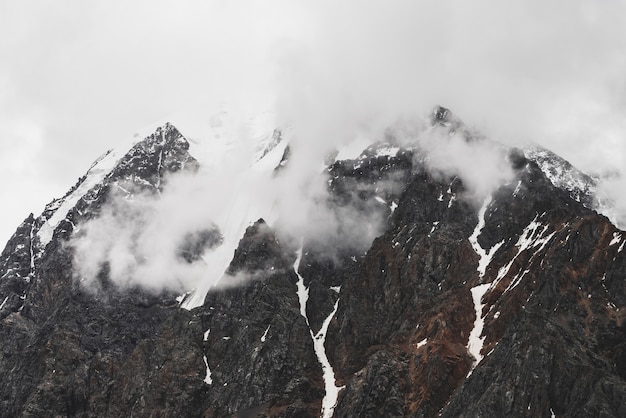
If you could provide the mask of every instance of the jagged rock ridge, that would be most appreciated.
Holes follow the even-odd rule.
[[[38,219],[31,215],[21,224],[0,257],[0,369],[5,377],[0,384],[0,416],[289,416],[450,416],[626,416],[625,235],[602,216],[585,207],[585,183],[569,189],[545,176],[551,161],[515,149],[507,152],[516,176],[477,206],[463,197],[466,189],[460,177],[435,175],[422,164],[418,149],[403,149],[388,143],[375,144],[354,160],[335,161],[328,167],[330,199],[334,205],[359,213],[377,204],[386,221],[385,230],[366,247],[344,247],[330,254],[324,243],[284,241],[261,219],[243,234],[219,289],[209,293],[201,306],[185,311],[170,294],[154,295],[137,288],[122,290],[109,283],[104,269],[100,293],[87,292],[73,279],[71,250],[64,243],[83,220],[96,217],[113,189],[126,194],[132,187],[158,193],[168,172],[198,169],[186,139],[171,125],[167,125],[114,161],[86,191],[89,173],[62,200],[52,203]],[[438,108],[432,119],[437,128],[471,137],[472,132],[446,109]],[[202,235],[191,237],[184,256],[197,257],[199,245],[220,245],[219,240]]]

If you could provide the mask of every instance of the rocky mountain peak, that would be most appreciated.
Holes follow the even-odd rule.
[[[186,295],[150,291],[138,285],[116,286],[105,265],[98,274],[98,290],[88,289],[76,275],[71,240],[85,233],[83,224],[100,216],[113,195],[130,200],[140,192],[158,200],[166,190],[171,172],[200,173],[203,163],[192,155],[198,140],[189,140],[171,124],[164,124],[142,140],[103,155],[65,196],[51,203],[40,217],[29,216],[18,228],[0,256],[0,395],[0,417],[53,415],[89,417],[152,416],[376,417],[381,416],[625,416],[626,394],[626,233],[592,210],[578,192],[591,182],[562,160],[542,150],[507,150],[513,177],[495,188],[478,204],[467,198],[470,185],[460,174],[435,171],[411,150],[384,141],[366,148],[356,159],[330,161],[323,204],[340,220],[335,234],[291,237],[269,221],[273,202],[259,203],[243,193],[222,202],[226,216],[185,236],[174,244],[178,262],[202,264],[204,257],[218,257],[206,265],[207,280]],[[272,179],[288,151],[280,130],[258,136],[269,145],[252,166],[238,174]],[[436,107],[432,124],[470,138],[470,130],[446,108]],[[310,229],[328,227],[311,221]]]
[[[449,121],[451,115],[450,110],[442,106],[437,105],[433,110],[432,113],[432,119],[431,119],[433,124],[437,123],[441,123],[442,124]]]
[[[435,107],[431,113],[431,126],[436,127],[441,127],[447,130],[448,134],[459,134],[467,141],[471,141],[475,140],[480,136],[477,132],[473,132],[464,122],[449,109],[439,105]]]

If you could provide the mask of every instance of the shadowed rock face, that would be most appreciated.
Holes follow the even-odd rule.
[[[294,260],[293,251],[286,250],[263,220],[247,229],[227,273],[218,284],[223,288],[209,293],[203,306],[194,311],[201,320],[206,337],[204,344],[205,353],[211,372],[212,382],[208,391],[206,416],[294,416],[318,417],[324,393],[321,368],[315,355],[309,329],[305,319],[300,313],[296,284],[298,279],[293,268]],[[238,282],[235,288],[228,282],[236,277]]]
[[[2,272],[2,280],[0,280],[0,295],[4,295],[0,301],[0,318],[4,318],[12,312],[18,311],[23,305],[23,296],[32,278],[33,268],[31,264],[32,254],[33,249],[32,244],[32,233],[35,220],[32,214],[17,228],[15,233],[6,245],[4,250],[0,256],[0,272]]]
[[[60,202],[53,202],[41,217],[26,218],[0,257],[0,417],[29,416],[128,417],[132,416],[277,417],[319,417],[326,390],[324,373],[313,339],[329,320],[324,350],[340,390],[334,417],[430,416],[626,416],[626,279],[625,233],[575,200],[576,192],[555,187],[534,160],[516,149],[509,152],[516,179],[500,187],[484,203],[467,201],[462,179],[428,172],[417,150],[402,150],[390,156],[370,147],[359,159],[335,162],[328,168],[331,205],[358,215],[376,211],[384,222],[373,242],[339,246],[333,242],[305,241],[301,249],[280,238],[262,219],[246,229],[226,274],[198,309],[182,311],[172,294],[150,294],[138,288],[120,290],[112,284],[103,268],[100,292],[86,292],[72,276],[72,253],[65,243],[81,220],[93,218],[118,186],[130,184],[145,192],[160,190],[168,172],[197,169],[197,162],[187,153],[188,143],[173,126],[167,125],[133,148],[100,184],[91,189],[59,223],[49,244],[42,249],[36,234]],[[220,245],[219,233],[212,224],[180,245],[180,258],[196,261],[204,248]],[[469,134],[462,123],[443,108],[432,116],[439,127]],[[299,282],[308,290],[305,307],[300,307]]]
[[[516,172],[520,184],[500,187],[484,211],[485,225],[476,241],[487,251],[499,244],[482,278],[477,270],[479,257],[468,240],[478,222],[476,210],[460,199],[447,208],[446,184],[418,171],[408,184],[393,215],[389,231],[375,241],[362,262],[360,273],[343,284],[344,298],[331,328],[332,354],[341,381],[347,384],[335,413],[339,416],[352,416],[355,406],[364,408],[362,416],[375,416],[372,400],[392,392],[394,416],[549,416],[551,410],[559,416],[622,416],[626,385],[623,374],[623,347],[626,335],[620,307],[624,307],[624,254],[617,243],[608,245],[620,232],[604,218],[575,203],[568,194],[553,187],[534,162],[529,161]],[[485,356],[469,376],[475,361],[466,348],[476,319],[475,306],[470,290],[483,283],[487,285],[478,307],[484,323],[481,356]],[[392,380],[394,384],[380,385],[378,379]]]
[[[149,390],[157,387],[151,377],[160,370],[165,354],[175,352],[175,348],[164,345],[158,349],[147,350],[151,339],[163,339],[162,334],[178,328],[179,340],[186,341],[184,334],[191,332],[180,318],[189,313],[179,311],[172,295],[152,295],[138,289],[118,290],[107,281],[106,270],[101,273],[102,290],[96,294],[84,291],[73,278],[72,254],[65,242],[80,221],[96,216],[102,206],[119,185],[140,192],[157,191],[165,173],[183,169],[196,169],[197,163],[187,152],[188,145],[177,130],[169,124],[135,146],[104,179],[83,196],[59,223],[49,244],[44,248],[39,242],[37,232],[64,200],[54,201],[39,218],[29,217],[19,228],[1,256],[0,296],[7,301],[1,309],[0,338],[2,342],[0,369],[7,378],[0,381],[0,416],[126,416],[137,410],[149,395]],[[178,390],[156,391],[159,402],[150,408],[159,408],[162,403],[176,405],[172,410],[181,411],[181,401],[196,391],[184,383],[190,373],[185,368],[185,355],[172,375],[167,377],[167,384],[176,383],[177,388],[184,387],[186,395],[181,397]],[[65,198],[80,186],[84,176]],[[193,362],[194,376],[198,363]],[[195,347],[200,354],[199,342]]]

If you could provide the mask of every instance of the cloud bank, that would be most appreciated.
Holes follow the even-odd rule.
[[[354,135],[344,132],[333,141],[315,141],[311,134],[325,131],[321,129],[300,130],[300,125],[292,125],[279,136],[272,128],[276,122],[268,122],[263,134],[253,128],[255,124],[236,114],[221,113],[204,118],[209,127],[203,134],[213,138],[190,137],[191,144],[204,141],[204,148],[193,145],[191,154],[207,163],[196,173],[175,173],[165,177],[160,193],[138,187],[131,182],[111,186],[113,191],[97,217],[80,224],[70,244],[74,251],[75,276],[88,290],[97,291],[103,286],[103,277],[122,289],[137,286],[157,293],[163,291],[186,292],[199,288],[201,295],[220,280],[219,286],[229,286],[244,281],[242,276],[222,278],[247,227],[262,217],[268,222],[287,249],[295,251],[302,241],[333,258],[341,250],[357,255],[368,249],[373,239],[384,232],[389,208],[376,198],[391,192],[398,195],[405,186],[404,180],[391,174],[373,184],[347,179],[346,194],[335,196],[329,193],[330,176],[325,164],[331,148],[354,140]],[[463,197],[478,206],[488,194],[513,176],[503,148],[487,140],[468,141],[460,134],[450,134],[448,128],[430,125],[428,115],[396,125],[385,131],[386,138],[398,144],[419,149],[426,165],[433,173],[460,176],[468,190]],[[382,140],[385,136],[369,132],[368,143]],[[258,150],[259,141],[269,147],[266,151]],[[358,157],[361,149],[355,146],[352,158]],[[263,268],[269,272],[274,266],[267,265]],[[283,161],[289,144],[288,160]],[[203,129],[196,127],[195,134]]]
[[[376,235],[381,233],[384,224],[383,207],[375,201],[363,204],[357,209],[352,204],[339,205],[332,203],[327,189],[329,176],[320,159],[314,164],[306,164],[298,157],[302,152],[293,151],[287,164],[275,171],[283,156],[287,139],[277,145],[260,160],[256,160],[258,153],[241,151],[241,144],[256,145],[244,136],[246,129],[232,129],[235,141],[218,164],[203,166],[198,173],[174,173],[166,177],[163,188],[159,193],[137,187],[130,182],[112,186],[112,191],[97,217],[80,224],[70,243],[74,251],[74,276],[88,289],[97,292],[103,285],[103,277],[121,288],[140,287],[155,292],[168,291],[185,292],[212,284],[221,279],[247,227],[262,217],[271,224],[285,245],[295,251],[302,240],[324,246],[331,254],[338,249],[362,252]],[[231,286],[233,278],[225,278],[219,286]],[[300,142],[294,139],[289,146],[297,149]],[[214,118],[207,119],[215,125]],[[205,152],[211,152],[210,145]]]
[[[6,93],[0,100],[0,114],[9,124],[2,140],[3,152],[17,144],[33,144],[21,148],[22,158],[32,164],[2,165],[0,176],[6,179],[23,178],[25,194],[8,187],[0,189],[6,204],[34,199],[32,190],[55,190],[58,195],[83,172],[77,160],[91,160],[93,149],[107,149],[139,126],[186,108],[233,101],[253,107],[271,97],[279,126],[291,126],[294,143],[292,161],[299,168],[282,188],[305,201],[319,200],[323,182],[311,182],[322,158],[333,149],[359,138],[378,138],[401,115],[410,120],[429,111],[437,103],[447,107],[489,137],[506,143],[537,142],[558,153],[586,172],[618,172],[602,189],[618,204],[617,210],[626,213],[626,203],[621,196],[624,184],[626,115],[626,6],[623,2],[547,1],[532,0],[514,5],[493,0],[430,2],[408,0],[376,1],[237,1],[180,1],[129,2],[112,1],[100,6],[72,0],[61,5],[1,5],[0,52],[13,58],[0,64],[0,85]],[[311,216],[299,201],[278,205],[297,218]],[[470,181],[479,194],[491,187],[488,173]],[[265,187],[242,184],[233,189],[252,193],[264,191]],[[240,198],[233,198],[233,205],[246,206]],[[446,147],[461,148],[452,138]],[[436,148],[431,161],[438,166]],[[36,171],[46,178],[33,178]]]
[[[610,180],[602,183],[602,192],[617,204],[614,220],[626,218],[626,206],[622,194],[626,173],[626,118],[626,4],[619,2],[604,3],[544,1],[531,0],[514,5],[486,0],[468,3],[461,0],[442,2],[419,2],[407,0],[395,0],[390,2],[368,2],[346,1],[339,4],[323,1],[307,6],[316,30],[310,40],[282,50],[277,87],[279,112],[291,120],[303,121],[311,140],[334,143],[340,137],[359,136],[366,132],[379,132],[400,116],[414,117],[427,112],[436,104],[444,105],[493,140],[514,145],[538,143],[556,152],[584,171],[594,174],[619,173]]]
[[[91,161],[95,149],[104,150],[128,137],[136,128],[177,112],[180,108],[227,100],[250,104],[264,102],[267,95],[275,96],[281,119],[295,120],[313,141],[332,142],[346,135],[379,128],[401,113],[421,114],[436,104],[444,105],[496,140],[540,142],[586,171],[623,170],[626,102],[626,3],[616,2],[533,0],[508,5],[494,0],[427,2],[407,0],[377,1],[274,1],[246,0],[238,2],[185,0],[128,1],[113,0],[101,5],[72,0],[60,4],[7,2],[0,6],[0,53],[9,58],[0,64],[0,117],[5,123],[5,132],[0,139],[1,155],[11,155],[18,145],[20,164],[1,164],[0,177],[6,179],[0,192],[8,218],[5,235],[27,214],[64,192],[86,168],[76,161]]]
[[[180,177],[171,179],[170,187],[173,192],[156,195],[152,192],[140,191],[131,182],[113,191],[97,217],[79,225],[70,243],[74,253],[75,276],[87,289],[98,291],[103,285],[101,273],[106,270],[106,279],[121,288],[139,286],[152,292],[175,291],[193,288],[198,278],[205,275],[207,264],[201,258],[204,249],[219,245],[222,239],[211,218],[211,205],[195,205],[191,196],[200,191],[194,181]],[[125,191],[133,192],[131,197]]]

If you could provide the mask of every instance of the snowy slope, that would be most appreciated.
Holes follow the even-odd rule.
[[[573,198],[589,207],[593,207],[593,201],[597,185],[595,180],[575,167],[564,159],[550,151],[542,147],[534,145],[524,149],[524,153],[527,158],[536,161],[541,169],[554,185],[569,192]]]
[[[108,174],[114,169],[121,158],[138,142],[137,137],[134,140],[115,149],[110,150],[96,160],[87,173],[77,186],[71,192],[61,199],[57,200],[47,207],[46,210],[53,210],[52,216],[42,225],[37,233],[42,251],[52,238],[54,230],[62,220],[66,217],[69,212],[88,191],[103,181]]]
[[[561,157],[553,152],[538,145],[532,145],[523,150],[526,157],[536,162],[542,171],[555,186],[568,192],[572,198],[589,208],[607,217],[615,225],[621,228],[625,227],[620,221],[620,215],[616,209],[615,202],[602,191],[602,180],[593,177],[583,172]]]
[[[218,179],[226,185],[227,193],[220,193],[214,197],[221,205],[213,220],[223,235],[222,245],[204,254],[203,258],[207,265],[205,279],[183,299],[182,306],[189,309],[201,305],[209,288],[223,276],[247,227],[262,217],[270,224],[276,216],[272,211],[275,201],[271,194],[254,191],[264,189],[270,181],[275,168],[280,164],[288,143],[287,135],[275,129],[276,125],[274,113],[267,111],[247,115],[224,104],[217,112],[200,117],[196,114],[181,115],[172,123],[182,135],[181,139],[189,144],[189,152],[200,164],[198,175]],[[37,255],[41,255],[52,238],[55,230],[68,214],[90,190],[106,182],[108,177],[136,145],[168,123],[164,121],[147,126],[135,133],[131,139],[115,149],[110,150],[95,161],[86,174],[64,197],[55,200],[46,207],[40,219],[40,226],[36,232],[38,240]]]
[[[189,153],[199,161],[201,173],[216,173],[227,178],[230,188],[230,193],[216,197],[221,201],[221,209],[214,220],[222,234],[224,240],[220,246],[204,255],[203,260],[207,263],[206,277],[182,302],[182,308],[191,309],[201,305],[209,289],[219,281],[228,267],[235,251],[247,227],[262,217],[270,224],[275,220],[272,208],[275,203],[271,195],[260,193],[252,193],[257,187],[268,184],[275,169],[281,161],[289,140],[278,134],[275,128],[274,118],[272,112],[263,112],[253,116],[234,115],[226,108],[208,119],[208,123],[201,124],[182,121],[177,125],[190,144]]]

